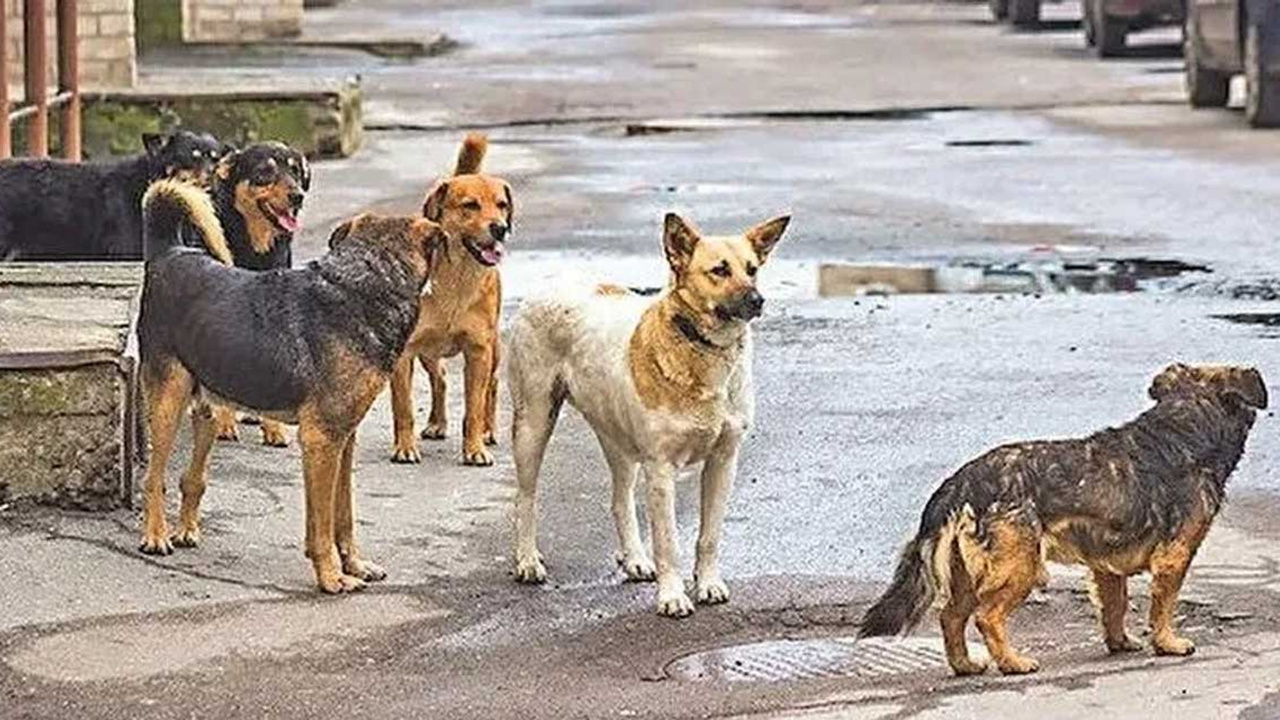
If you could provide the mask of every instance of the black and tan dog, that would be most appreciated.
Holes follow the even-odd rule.
[[[299,425],[306,497],[306,546],[320,589],[332,593],[356,590],[386,573],[360,557],[354,538],[351,467],[356,428],[387,381],[417,320],[420,296],[443,236],[437,224],[421,218],[361,216],[340,226],[330,239],[331,253],[299,269],[260,273],[226,266],[231,254],[207,195],[188,185],[161,181],[148,192],[145,202],[146,271],[138,329],[142,384],[152,454],[147,468],[141,551],[150,554],[169,554],[175,546],[193,546],[200,540],[199,509],[214,432],[210,401],[230,405],[282,422]],[[179,423],[193,399],[194,447],[191,462],[181,481],[182,503],[178,530],[171,538],[164,514],[165,473]],[[205,245],[207,251],[186,246]]]
[[[1016,652],[1009,643],[1005,622],[1035,586],[1048,580],[1042,558],[1089,567],[1107,648],[1115,653],[1141,648],[1125,629],[1124,616],[1128,607],[1127,576],[1151,572],[1150,638],[1157,654],[1190,655],[1194,643],[1176,635],[1172,623],[1178,595],[1189,566],[1223,502],[1226,482],[1242,455],[1257,410],[1268,407],[1268,393],[1260,373],[1247,367],[1170,365],[1155,378],[1148,392],[1157,404],[1130,423],[1077,440],[1029,442],[1002,446],[968,463],[942,484],[926,505],[916,537],[905,547],[890,588],[864,615],[859,637],[894,635],[914,628],[931,604],[941,609],[941,626],[950,666],[957,675],[981,673],[986,666],[969,658],[963,634],[972,615],[997,666],[1004,674],[1036,671],[1037,662]]]
[[[181,131],[166,136],[143,134],[144,154],[116,161],[80,163],[43,159],[21,159],[0,161],[0,260],[136,260],[142,257],[141,201],[149,184],[163,177],[207,185],[216,163],[229,149],[210,135]]]
[[[497,400],[497,370],[500,352],[499,317],[502,302],[501,279],[498,268],[512,224],[514,208],[510,186],[504,180],[480,172],[487,148],[487,138],[479,133],[466,136],[458,156],[453,176],[435,184],[424,201],[423,216],[440,224],[447,234],[450,252],[443,253],[429,293],[422,298],[423,311],[404,358],[397,368],[391,382],[394,429],[393,462],[417,462],[421,459],[416,444],[412,390],[414,359],[418,359],[430,375],[432,404],[428,423],[422,434],[423,439],[442,440],[447,431],[445,359],[460,354],[464,355],[465,409],[462,456],[463,464],[485,466],[494,462],[486,446],[495,444],[495,420]]]
[[[298,216],[311,185],[310,167],[302,154],[280,142],[262,142],[226,155],[218,164],[210,190],[235,266],[255,270],[288,269],[292,262],[292,240],[299,228]],[[223,440],[239,440],[235,412],[218,406],[214,411],[216,438]],[[267,418],[261,423],[263,444],[275,447],[286,447],[288,442],[283,425]]]

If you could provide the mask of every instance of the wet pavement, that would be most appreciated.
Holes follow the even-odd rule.
[[[214,452],[203,546],[161,560],[137,555],[135,514],[83,515],[0,508],[0,705],[18,717],[750,717],[1081,716],[1081,712],[1265,719],[1280,707],[1280,539],[1275,530],[1280,442],[1272,412],[1262,414],[1231,486],[1232,500],[1194,567],[1180,614],[1202,651],[1188,661],[1104,655],[1078,572],[1059,567],[1045,600],[1020,611],[1013,632],[1045,667],[1036,678],[946,680],[931,624],[907,644],[852,645],[855,620],[882,584],[932,488],[964,461],[1003,441],[1080,435],[1128,420],[1146,407],[1149,378],[1169,361],[1249,363],[1280,379],[1274,343],[1280,270],[1280,134],[1243,131],[1238,112],[1193,113],[1180,105],[1176,31],[1142,34],[1131,57],[1101,64],[1084,53],[1071,2],[1047,7],[1048,31],[1015,34],[986,23],[980,5],[800,3],[435,3],[379,0],[310,13],[307,33],[414,38],[444,32],[463,44],[442,57],[390,61],[308,50],[308,73],[361,72],[372,130],[356,158],[317,164],[298,257],[315,257],[335,223],[361,210],[416,212],[428,184],[449,167],[463,128],[489,126],[493,144],[487,167],[514,184],[517,231],[503,269],[508,319],[521,296],[550,283],[609,282],[651,288],[666,278],[658,246],[661,214],[676,209],[709,232],[730,232],[785,210],[796,220],[762,276],[767,311],[756,327],[757,413],[727,518],[721,562],[734,599],[679,623],[654,616],[652,585],[625,583],[614,565],[606,467],[588,427],[569,412],[552,442],[544,472],[541,538],[552,580],[541,588],[518,587],[509,576],[512,464],[504,442],[491,469],[458,467],[458,439],[423,444],[422,466],[390,465],[390,411],[382,398],[362,427],[356,466],[359,530],[368,553],[392,571],[388,582],[358,598],[317,598],[303,554],[298,450],[222,444]],[[981,268],[995,272],[1122,266],[1143,268],[1123,292],[1086,293],[1071,284],[1021,291],[820,298],[822,264]],[[687,566],[696,527],[697,484],[682,483],[677,507]],[[462,416],[456,371],[450,416]],[[1135,580],[1135,605],[1145,607],[1144,582]]]

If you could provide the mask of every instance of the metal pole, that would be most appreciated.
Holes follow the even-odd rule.
[[[24,11],[25,71],[25,99],[35,110],[28,124],[28,153],[34,157],[46,157],[48,152],[48,58],[46,0],[25,0]]]
[[[77,18],[77,0],[57,0],[58,79],[60,92],[71,95],[63,104],[61,116],[60,134],[63,157],[76,162],[81,159],[81,104],[79,88],[78,39]]]
[[[7,0],[0,0],[0,159],[8,158],[11,154],[10,121],[9,117],[10,103],[8,81],[9,64],[8,59],[8,46],[6,12]]]

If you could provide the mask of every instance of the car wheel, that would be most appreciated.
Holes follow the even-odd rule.
[[[1003,21],[1009,16],[1009,0],[989,0],[989,7],[993,18],[997,21]]]
[[[1228,103],[1230,82],[1230,75],[1203,66],[1199,53],[1198,44],[1197,14],[1194,8],[1189,8],[1184,46],[1184,74],[1190,106],[1197,108],[1223,107]]]
[[[1040,0],[1007,0],[1009,18],[1014,27],[1025,29],[1035,28],[1039,25],[1040,19],[1041,4]]]
[[[1128,24],[1126,20],[1106,15],[1102,0],[1092,0],[1092,20],[1095,51],[1098,57],[1103,58],[1116,57],[1124,52],[1128,30]]]
[[[1244,60],[1247,89],[1245,110],[1246,118],[1252,127],[1280,127],[1280,79],[1268,77],[1265,71],[1262,34],[1261,29],[1257,24],[1249,23],[1246,32]]]

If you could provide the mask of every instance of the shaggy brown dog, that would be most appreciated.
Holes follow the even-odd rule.
[[[499,314],[501,306],[501,279],[496,267],[504,255],[504,242],[510,230],[513,214],[511,187],[503,180],[479,173],[488,146],[485,136],[472,134],[463,141],[453,177],[437,183],[424,201],[423,216],[441,225],[448,237],[447,251],[442,254],[429,291],[423,298],[420,321],[391,380],[395,441],[392,462],[415,463],[421,460],[416,444],[412,387],[414,358],[419,359],[431,378],[431,413],[422,438],[438,440],[447,436],[445,367],[442,360],[461,353],[465,360],[465,416],[463,426],[463,464],[489,466],[494,460],[485,446],[494,444],[497,385],[496,372],[499,362]]]
[[[1157,654],[1190,655],[1194,643],[1175,634],[1172,619],[1185,574],[1224,499],[1225,483],[1240,459],[1257,410],[1268,407],[1268,393],[1259,371],[1243,367],[1173,365],[1156,376],[1148,392],[1157,404],[1130,423],[1077,440],[1027,442],[1000,447],[963,466],[936,491],[925,507],[917,536],[904,549],[891,586],[865,614],[859,637],[894,635],[914,628],[931,604],[941,609],[941,625],[949,662],[956,675],[980,674],[986,666],[969,659],[964,638],[966,623],[972,614],[998,669],[1007,674],[1034,672],[1039,664],[1010,647],[1005,622],[1035,586],[1048,580],[1042,559],[1089,566],[1107,648],[1115,653],[1141,648],[1125,631],[1124,616],[1128,607],[1127,576],[1151,572],[1151,641]]]

